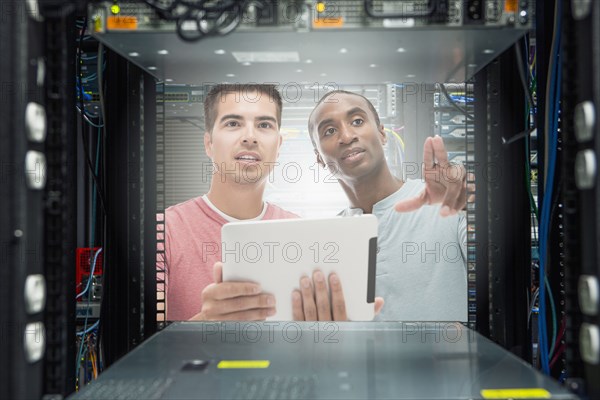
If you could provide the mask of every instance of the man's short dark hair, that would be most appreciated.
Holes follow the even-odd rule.
[[[213,87],[209,92],[204,102],[204,107],[205,125],[206,131],[212,134],[218,111],[218,103],[224,101],[226,94],[235,93],[242,96],[246,96],[253,101],[258,101],[259,97],[247,94],[256,92],[260,95],[266,95],[270,97],[271,101],[275,102],[277,113],[277,119],[278,127],[281,128],[282,104],[282,99],[280,94],[275,85],[269,84],[261,84],[250,83],[246,84],[219,84]]]
[[[372,103],[364,96],[360,94],[344,90],[332,90],[324,95],[319,101],[313,109],[309,117],[308,123],[308,127],[309,135],[313,144],[316,149],[316,143],[315,139],[313,135],[311,123],[314,112],[317,108],[320,105],[329,97],[336,94],[344,94],[357,96],[363,98],[366,102],[375,119],[377,126],[381,125],[379,116]]]

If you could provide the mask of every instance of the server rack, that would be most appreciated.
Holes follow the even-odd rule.
[[[25,113],[24,104],[11,98],[0,110],[3,114],[2,141],[11,145],[2,147],[3,175],[12,190],[2,193],[3,204],[14,205],[2,209],[2,237],[7,265],[24,265],[19,252],[27,251],[29,240],[44,243],[43,262],[28,264],[16,275],[3,268],[2,312],[1,317],[6,336],[3,346],[16,362],[3,359],[0,365],[15,384],[1,386],[7,397],[37,390],[34,385],[19,385],[26,374],[34,383],[40,379],[40,365],[24,363],[20,347],[5,344],[21,344],[21,323],[35,319],[26,313],[17,293],[24,283],[24,273],[46,264],[48,292],[46,322],[50,331],[44,370],[48,379],[44,393],[67,392],[72,388],[68,362],[59,360],[73,342],[72,310],[61,293],[69,293],[73,282],[70,250],[73,239],[73,175],[68,163],[74,151],[73,134],[74,104],[67,94],[72,92],[72,43],[63,47],[57,43],[70,43],[66,36],[75,7],[71,4],[61,5],[45,2],[45,22],[36,21],[36,13],[29,9],[26,20],[13,19],[1,24],[3,53],[8,56],[0,59],[0,70],[10,83],[28,81],[37,64],[27,65],[35,53],[41,51],[28,46],[29,38],[45,36],[45,54],[54,61],[48,68],[44,96],[38,100],[63,118],[49,125],[47,144],[39,145],[13,133],[25,131],[23,120],[9,117]],[[120,81],[123,85],[112,87],[113,92],[131,96],[130,101],[118,95],[111,111],[111,132],[127,132],[133,134],[113,137],[107,143],[115,164],[106,171],[107,187],[122,193],[134,192],[128,199],[128,209],[119,215],[119,198],[109,198],[112,225],[106,242],[114,244],[108,265],[120,266],[108,273],[107,307],[110,311],[104,331],[109,359],[113,361],[153,331],[156,311],[151,300],[155,292],[149,260],[152,238],[147,237],[155,224],[151,181],[155,174],[140,157],[143,148],[145,161],[153,158],[151,125],[152,109],[141,105],[152,103],[154,80],[116,57],[107,73],[109,84]],[[577,105],[590,100],[597,115],[599,98],[598,81],[599,6],[595,2],[562,1],[565,23],[562,61],[565,75],[563,106],[564,161],[561,165],[563,174],[564,238],[559,234],[555,241],[564,240],[564,254],[554,254],[555,260],[564,256],[564,270],[556,269],[550,276],[560,286],[564,272],[564,295],[567,320],[565,365],[572,377],[569,382],[572,388],[597,393],[598,363],[588,356],[583,362],[577,341],[583,323],[598,327],[598,314],[583,313],[579,303],[580,275],[598,277],[599,256],[597,243],[598,223],[596,218],[598,181],[591,188],[578,185],[575,179],[577,154],[587,149],[598,155],[597,125],[593,125],[593,140],[578,140],[576,131]],[[523,313],[517,306],[524,298],[512,299],[505,296],[512,275],[520,287],[527,286],[527,279],[517,267],[499,271],[503,258],[519,259],[519,266],[529,269],[527,252],[520,246],[511,254],[501,254],[493,249],[478,252],[478,260],[485,260],[491,268],[477,271],[478,329],[527,359],[531,356],[524,347],[531,333],[522,329]],[[509,55],[503,55],[475,77],[475,91],[480,102],[475,113],[486,116],[475,125],[485,130],[491,122],[490,147],[477,143],[479,159],[523,163],[521,144],[515,142],[507,149],[498,142],[501,132],[520,132],[522,126],[493,127],[494,117],[503,116],[507,98],[523,100],[516,85],[511,85],[507,94],[490,92],[500,82],[517,82]],[[487,205],[508,215],[508,196],[495,196],[503,188],[488,183],[477,186],[477,200],[483,207],[476,207],[478,241],[506,246],[507,240]],[[25,186],[21,164],[25,149],[47,152],[49,180],[43,195]],[[538,18],[538,59],[549,64],[549,36],[547,30],[553,11],[538,0],[536,7]],[[517,207],[518,218],[512,227],[513,232],[529,233],[525,207]],[[120,307],[115,294],[119,287],[128,293],[127,307]],[[514,182],[524,181],[521,167],[506,171]],[[40,220],[44,222],[44,239],[35,234]],[[61,231],[63,242],[47,240]],[[538,92],[538,108],[544,105],[543,92]],[[134,207],[144,201],[143,217]],[[544,81],[545,68],[538,68],[539,80]],[[144,190],[128,179],[144,181]],[[538,130],[543,132],[545,121],[539,119]],[[134,160],[130,162],[128,149],[134,149]],[[18,225],[27,226],[27,230],[10,228]],[[539,135],[539,148],[543,149],[543,138]],[[124,268],[132,258],[135,266]],[[135,113],[144,109],[141,120]],[[56,321],[64,321],[67,325],[59,326]],[[525,202],[523,192],[517,196]],[[39,34],[43,25],[46,35]],[[9,310],[8,304],[19,304]],[[56,84],[70,82],[65,87]],[[544,160],[541,150],[538,159]]]
[[[73,78],[75,74],[74,57],[74,18],[76,9],[74,4],[55,2],[44,4],[42,9],[44,21],[43,41],[46,64],[46,109],[48,132],[46,143],[47,169],[48,180],[45,193],[44,218],[44,229],[45,274],[47,285],[47,299],[45,316],[46,326],[46,354],[44,359],[43,394],[48,395],[59,395],[70,392],[74,386],[75,370],[72,360],[75,353],[75,304],[71,295],[75,289],[75,274],[74,267],[76,240],[76,160],[77,148],[76,131],[75,87]]]
[[[27,313],[22,293],[28,275],[42,275],[43,258],[39,248],[43,242],[41,222],[43,218],[43,188],[34,189],[28,186],[26,178],[31,179],[33,184],[41,184],[41,168],[36,174],[34,161],[31,176],[23,169],[27,152],[43,150],[43,144],[31,143],[26,136],[24,116],[29,97],[27,92],[29,71],[28,64],[29,57],[27,43],[41,37],[36,20],[29,20],[23,10],[13,10],[17,13],[0,24],[0,50],[4,56],[0,58],[0,74],[2,81],[0,117],[3,122],[0,126],[0,164],[2,168],[2,189],[0,193],[0,216],[2,223],[0,227],[0,239],[2,255],[0,273],[0,327],[2,331],[0,369],[1,382],[0,393],[3,398],[28,397],[39,397],[41,393],[43,371],[39,353],[34,363],[30,363],[26,357],[23,340],[27,333],[26,328],[30,322],[43,324],[43,313],[31,316]],[[22,258],[30,248],[39,261],[28,265]],[[33,84],[34,94],[39,96],[44,88]],[[35,344],[36,325],[32,325],[31,336]],[[15,114],[22,118],[12,118]],[[39,283],[45,286],[45,280]]]
[[[527,294],[530,284],[530,224],[529,201],[526,190],[525,167],[526,157],[524,140],[506,143],[511,137],[525,130],[523,90],[518,77],[514,53],[511,48],[476,75],[474,82],[475,88],[475,128],[474,132],[476,189],[475,217],[477,222],[476,233],[477,259],[478,321],[478,330],[527,361],[532,357],[527,344],[532,340],[527,328]]]
[[[560,274],[564,282],[564,292],[566,327],[563,342],[567,349],[560,366],[568,375],[567,383],[572,390],[596,399],[600,394],[600,350],[596,344],[600,342],[600,317],[598,293],[598,281],[600,277],[600,249],[598,245],[598,235],[600,231],[599,206],[600,183],[595,164],[600,154],[600,140],[598,119],[600,102],[600,3],[586,1],[580,2],[572,0],[562,3],[563,33],[561,60],[563,71],[562,92],[562,142],[563,146],[561,170],[564,235],[562,249],[555,251],[562,254],[564,265],[556,274]]]
[[[137,67],[113,52],[107,50],[106,79],[107,83],[106,120],[106,169],[105,178],[107,198],[107,229],[105,263],[105,295],[103,296],[101,334],[105,342],[106,367],[111,364],[156,331],[156,199],[156,80]]]
[[[73,251],[75,226],[74,207],[74,106],[73,66],[69,61],[73,53],[70,49],[71,20],[75,5],[50,2],[4,2],[1,9],[0,38],[0,74],[2,81],[0,115],[0,162],[2,173],[0,224],[2,301],[0,306],[1,352],[0,393],[2,398],[41,398],[43,394],[66,394],[73,390],[74,303],[64,295],[74,290]]]

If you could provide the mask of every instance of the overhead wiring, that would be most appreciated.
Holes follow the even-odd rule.
[[[240,25],[245,12],[249,11],[250,6],[254,6],[254,12],[257,16],[266,7],[270,5],[270,1],[262,0],[218,0],[210,2],[205,1],[195,2],[184,0],[144,0],[144,2],[155,10],[160,18],[170,21],[175,21],[177,34],[183,41],[194,42],[212,36],[222,36],[231,33]]]

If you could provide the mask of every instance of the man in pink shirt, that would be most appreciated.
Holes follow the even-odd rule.
[[[206,153],[212,161],[214,170],[209,192],[204,195],[170,207],[165,212],[166,254],[166,311],[168,320],[261,320],[275,313],[275,298],[271,295],[263,293],[258,285],[250,282],[222,282],[221,245],[221,227],[229,221],[294,218],[298,216],[262,200],[267,178],[277,159],[282,140],[279,130],[281,125],[282,103],[281,96],[273,85],[259,85],[255,84],[233,85],[217,85],[209,93],[204,103],[206,132],[204,138]]]

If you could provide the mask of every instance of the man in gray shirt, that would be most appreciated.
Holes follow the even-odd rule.
[[[462,210],[466,204],[466,187],[464,167],[450,164],[441,137],[428,138],[424,145],[423,180],[409,180],[405,182],[393,176],[385,160],[383,148],[387,138],[374,106],[364,96],[340,90],[327,93],[319,102],[311,114],[308,125],[318,163],[334,173],[350,202],[350,206],[341,215],[372,213],[378,217],[379,224],[376,293],[384,298],[386,305],[376,319],[383,320],[426,321],[467,321],[466,220]],[[314,298],[302,292],[301,301],[294,304],[295,310],[315,310],[314,304],[327,296],[317,291]]]

